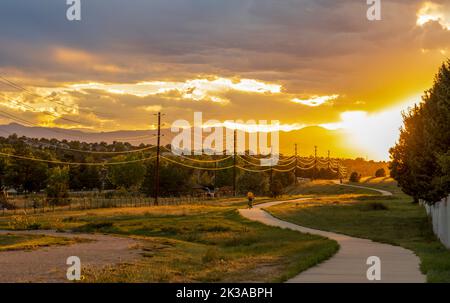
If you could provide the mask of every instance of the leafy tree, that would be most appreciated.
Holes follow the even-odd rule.
[[[448,195],[450,190],[449,164],[450,128],[449,122],[450,116],[450,60],[441,67],[435,79],[433,87],[424,94],[423,102],[403,114],[404,122],[398,143],[390,151],[392,161],[390,167],[392,177],[397,180],[399,185],[405,193],[411,195],[416,203],[420,198],[430,203],[435,203]]]
[[[117,188],[124,188],[127,190],[134,188],[140,188],[145,176],[146,170],[145,166],[142,162],[138,161],[136,162],[122,164],[112,165],[109,170],[108,174],[112,184]],[[114,158],[111,162],[124,162],[135,161],[139,159],[136,155],[129,155],[127,156],[118,156]]]
[[[281,184],[283,188],[287,187],[295,183],[295,176],[294,172],[275,172],[273,176],[273,180],[275,181],[279,181]]]
[[[79,179],[83,189],[86,189],[91,190],[95,188],[99,189],[101,187],[101,183],[100,170],[98,166],[81,166],[80,171]],[[86,162],[90,162],[89,160]]]
[[[423,199],[432,203],[447,197],[450,192],[450,173],[448,164],[450,161],[450,108],[450,59],[441,66],[441,67],[435,79],[433,87],[427,92],[423,98],[424,104],[424,130],[429,161],[432,161],[432,166],[427,169],[432,172],[431,185],[423,197]],[[430,165],[424,161],[423,166]]]
[[[66,168],[55,167],[49,170],[49,176],[47,182],[47,186],[46,190],[47,196],[48,201],[53,205],[60,205],[64,204],[64,200],[68,197],[69,183],[69,170],[70,169]]]
[[[192,186],[190,181],[190,177],[192,174],[192,170],[185,168],[179,166],[171,163],[161,163],[160,168],[159,179],[160,189],[159,191],[162,196],[166,196],[177,195],[183,194],[191,190]],[[155,192],[155,163],[150,161],[147,166],[145,177],[141,189],[142,193],[143,192],[149,196],[154,196]]]
[[[9,164],[6,169],[5,182],[6,185],[15,189],[20,192],[37,192],[45,188],[48,174],[48,166],[46,163],[29,160],[18,159],[16,158],[11,158]],[[31,148],[22,143],[16,142],[14,146],[13,154],[32,158],[50,159],[51,158],[49,154],[43,151],[32,153]]]
[[[68,174],[69,174],[69,187],[74,190],[82,190],[83,188],[83,184],[81,183],[80,176],[80,167],[78,166],[70,166]]]
[[[241,174],[237,180],[237,190],[242,193],[252,192],[260,195],[265,194],[268,190],[268,179],[266,175],[262,173],[244,172],[246,173]]]

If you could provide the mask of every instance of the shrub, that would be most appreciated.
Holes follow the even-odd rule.
[[[372,211],[376,211],[387,210],[389,209],[386,205],[380,202],[371,202],[364,205],[366,210]]]
[[[113,227],[115,223],[111,222],[93,222],[78,227],[73,229],[73,231],[78,232],[94,232],[105,229],[109,229]]]
[[[270,191],[272,197],[275,198],[276,198],[282,195],[283,191],[283,184],[278,180],[274,180],[271,186]]]
[[[375,177],[379,178],[382,177],[386,177],[386,172],[384,168],[382,168],[378,169],[375,173]]]
[[[352,182],[358,183],[360,181],[361,177],[361,175],[356,172],[353,172],[350,176],[349,181]]]
[[[41,228],[41,224],[36,222],[34,218],[26,215],[15,215],[17,216],[13,216],[9,222],[9,228],[15,230],[37,230]]]
[[[205,263],[209,263],[218,261],[222,259],[222,258],[218,249],[216,248],[209,248],[202,257],[202,262]]]

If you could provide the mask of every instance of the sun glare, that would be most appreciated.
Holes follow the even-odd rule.
[[[349,145],[360,148],[366,152],[369,157],[375,160],[389,160],[389,151],[390,147],[394,146],[398,138],[400,128],[402,124],[402,112],[422,100],[419,94],[410,98],[394,107],[388,108],[381,112],[370,114],[364,111],[350,111],[342,113],[340,122],[319,125],[330,130],[335,130],[339,129],[344,130],[347,134],[347,140]]]

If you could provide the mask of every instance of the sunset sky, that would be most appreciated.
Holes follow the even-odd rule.
[[[401,111],[419,100],[424,91],[430,87],[440,64],[450,56],[450,0],[382,0],[382,21],[370,22],[366,19],[367,0],[128,0],[82,0],[82,22],[67,22],[65,1],[51,0],[1,0],[0,8],[0,76],[24,87],[27,91],[20,91],[0,82],[0,110],[39,125],[102,131],[153,128],[156,121],[152,114],[159,111],[164,112],[167,127],[176,119],[192,120],[194,110],[203,112],[204,119],[233,120],[279,120],[285,130],[298,129],[308,126],[321,126],[331,131],[342,130],[346,132],[348,142],[365,150],[371,159],[388,159],[388,148],[395,143],[401,123]],[[0,124],[7,124],[13,120],[2,116]]]

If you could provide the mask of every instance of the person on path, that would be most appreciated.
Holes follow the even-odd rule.
[[[248,207],[249,209],[253,208],[253,202],[255,198],[253,193],[252,192],[248,192],[247,196],[248,200]]]

